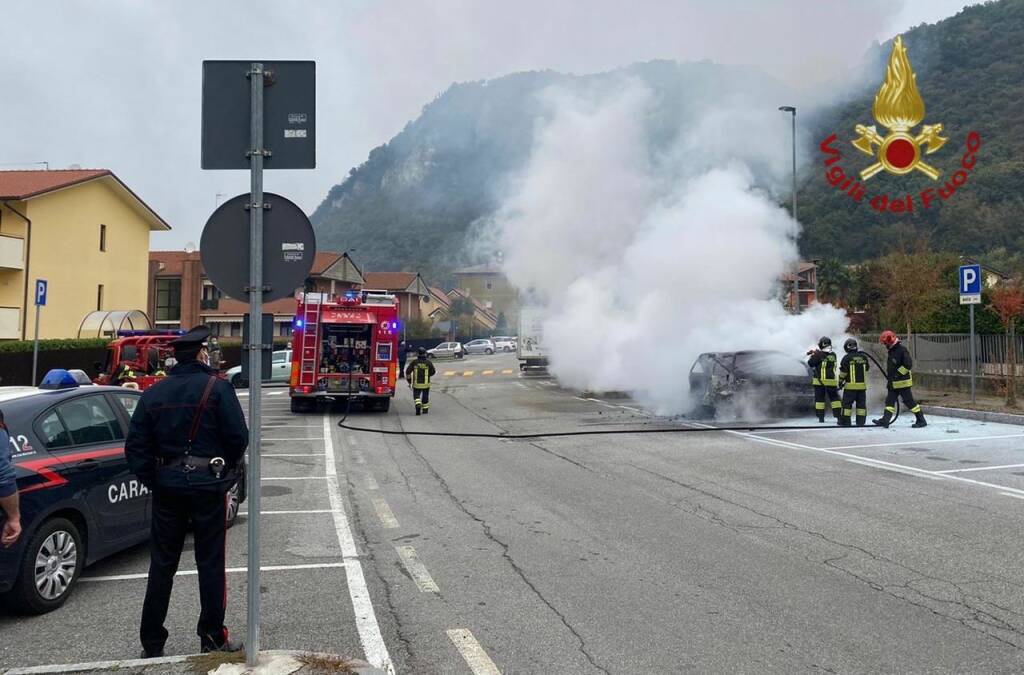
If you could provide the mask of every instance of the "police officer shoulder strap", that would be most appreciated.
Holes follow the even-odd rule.
[[[215,376],[210,376],[195,414],[192,426],[188,438],[186,453],[189,453],[197,435],[202,415],[205,410],[208,400],[217,379]]]

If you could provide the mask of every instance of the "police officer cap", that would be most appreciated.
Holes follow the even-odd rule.
[[[198,325],[190,330],[185,334],[169,343],[179,357],[183,355],[196,354],[201,350],[204,344],[209,337],[211,332],[209,327],[205,325]]]

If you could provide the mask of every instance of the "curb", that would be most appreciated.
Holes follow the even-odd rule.
[[[1024,415],[1019,414],[995,412],[927,405],[922,405],[922,410],[927,414],[966,419],[978,421],[1024,426]]]
[[[22,667],[6,669],[0,668],[0,675],[41,675],[107,672],[115,671],[125,673],[144,673],[150,669],[183,664],[182,670],[173,672],[192,673],[191,660],[201,655],[192,654],[145,659],[127,659],[68,664],[62,664]],[[266,650],[260,652],[261,659],[266,656],[298,656],[302,655],[326,657],[330,658],[334,656],[326,653],[291,650]],[[351,659],[347,660],[358,675],[386,675],[384,671],[364,661]],[[248,672],[258,673],[258,670]],[[160,672],[170,672],[165,669]]]

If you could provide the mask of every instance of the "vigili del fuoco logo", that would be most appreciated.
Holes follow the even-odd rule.
[[[943,148],[949,139],[942,136],[943,124],[936,122],[922,125],[917,133],[912,130],[925,119],[925,104],[917,88],[916,79],[901,37],[896,37],[888,63],[885,79],[875,97],[872,111],[874,120],[888,131],[881,134],[876,125],[857,124],[854,129],[858,136],[851,144],[860,152],[871,157],[874,161],[858,172],[859,180],[850,175],[838,164],[843,156],[836,146],[838,136],[834,133],[820,143],[819,149],[825,154],[826,179],[828,183],[858,202],[864,202],[867,195],[866,183],[881,172],[902,176],[917,172],[936,182],[934,187],[925,187],[916,196],[911,194],[891,196],[887,193],[879,193],[866,200],[875,211],[896,213],[913,212],[917,203],[926,210],[939,201],[948,200],[965,184],[976,163],[976,154],[981,144],[980,135],[973,130],[967,134],[965,148],[958,169],[944,180],[941,172],[923,159]]]

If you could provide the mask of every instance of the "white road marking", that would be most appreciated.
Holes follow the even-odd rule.
[[[382,498],[373,498],[372,501],[377,514],[384,528],[398,528],[399,524],[390,507],[386,501]]]
[[[831,448],[820,448],[782,440],[765,438],[752,433],[729,430],[725,432],[759,442],[784,448],[812,451],[871,463],[880,467],[888,467],[937,476],[948,479],[1003,491],[1003,494],[1009,493],[1018,494],[1024,497],[1024,491],[1006,486],[972,479],[952,474],[942,474],[910,466],[866,458],[846,452],[841,452]],[[709,425],[693,422],[694,426],[706,428],[715,428]]]
[[[276,391],[274,392],[270,392],[266,394],[269,396],[278,396],[282,395],[286,393],[285,391]]]
[[[936,473],[943,474],[960,473],[967,472],[982,471],[1024,467],[1024,464],[1014,464],[991,466],[986,466],[936,471]]]
[[[521,382],[516,382],[515,384],[520,387],[524,389],[528,389],[531,387],[529,387],[525,384]]]
[[[336,534],[342,553],[342,558],[347,564],[345,568],[349,592],[354,612],[357,630],[367,661],[393,675],[395,670],[386,646],[383,640],[367,587],[361,564],[358,558],[358,553],[344,507],[336,471],[335,458],[331,432],[330,414],[325,413],[323,417],[323,436],[327,461],[326,467],[328,491],[332,508]]]
[[[327,568],[342,568],[351,563],[341,562],[332,562],[330,563],[286,565],[272,565],[259,567],[261,572],[272,571],[305,570]],[[80,582],[99,582],[129,580],[148,579],[148,573],[134,573],[128,574],[101,576],[84,576],[79,579]],[[194,576],[198,575],[198,570],[179,570],[174,576]],[[226,568],[226,573],[243,573],[248,571],[247,567]]]
[[[281,515],[304,514],[319,514],[334,513],[334,511],[330,509],[309,509],[307,510],[262,510],[260,515]],[[248,511],[241,511],[237,514],[240,516],[244,516],[248,515]]]
[[[915,469],[911,470],[882,464],[870,460],[856,459],[848,459],[846,461],[857,464],[867,466],[873,468],[895,472],[935,480],[941,480],[941,477],[929,471],[921,469]]]
[[[1015,494],[1007,492],[1001,492],[1000,494],[1006,496],[1020,499],[1024,499],[1024,494]]]
[[[324,457],[326,453],[261,453],[261,457]]]
[[[366,477],[366,488],[369,490],[378,490],[379,486],[376,480],[371,474]]]
[[[824,447],[818,449],[825,450],[838,450],[867,448],[890,447],[913,445],[927,445],[935,443],[941,443],[962,442],[992,440],[1011,438],[1024,438],[1024,433],[960,438],[955,437],[951,438],[928,440],[884,443],[852,445]]]
[[[282,476],[280,477],[261,477],[261,481],[278,481],[301,480],[326,480],[328,476]]]
[[[407,546],[396,546],[395,548],[407,571],[421,592],[428,592],[439,593],[439,588],[423,564],[418,557],[414,547],[405,545]]]
[[[296,441],[320,441],[324,440],[320,437],[271,437],[261,436],[261,441],[287,441],[291,440]]]
[[[470,668],[475,675],[501,675],[500,671],[483,649],[468,629],[448,629],[447,635],[463,657]]]

